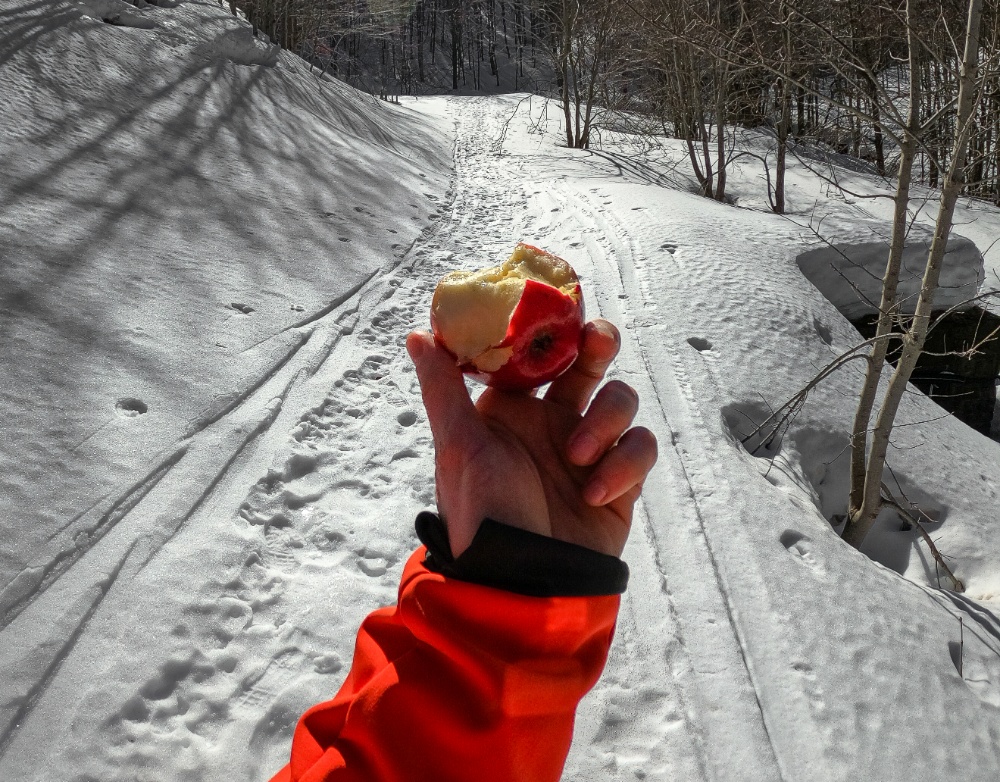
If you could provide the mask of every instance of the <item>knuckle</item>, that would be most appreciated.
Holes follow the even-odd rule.
[[[639,401],[638,393],[628,384],[616,379],[608,382],[605,386],[603,392],[608,399],[610,404],[625,406],[632,408],[637,409]]]
[[[635,450],[642,455],[649,465],[650,469],[658,457],[658,441],[653,432],[644,427],[636,427],[629,432],[629,438],[632,443]]]
[[[588,379],[599,382],[603,378],[609,362],[595,362],[590,364],[582,364],[575,367],[575,370]]]

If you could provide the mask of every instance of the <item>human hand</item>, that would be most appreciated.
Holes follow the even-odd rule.
[[[622,381],[610,381],[590,400],[621,345],[619,331],[608,321],[598,320],[587,323],[580,354],[573,366],[551,384],[545,396],[487,388],[474,404],[454,359],[425,332],[410,333],[406,346],[415,365],[435,445],[435,472],[439,512],[447,527],[453,556],[457,557],[469,546],[484,517],[604,553],[620,557],[630,529],[633,508],[646,477],[658,457],[655,435],[643,427],[629,428],[638,408],[638,395]]]

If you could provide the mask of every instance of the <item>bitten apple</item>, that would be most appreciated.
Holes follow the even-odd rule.
[[[569,368],[578,355],[584,324],[584,306],[581,288],[575,271],[564,259],[521,242],[507,261],[500,265],[474,272],[458,271],[449,273],[438,284],[431,304],[431,327],[437,341],[455,356],[462,370],[488,385],[509,390],[534,388],[552,380]]]

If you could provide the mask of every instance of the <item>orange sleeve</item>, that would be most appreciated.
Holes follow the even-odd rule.
[[[445,577],[424,567],[424,547],[412,555],[403,572],[397,606],[374,611],[359,629],[352,668],[335,699],[314,706],[303,715],[294,732],[290,762],[271,782],[469,782],[555,782],[560,777],[569,749],[577,704],[598,678],[605,665],[620,602],[619,595],[588,597],[530,597]]]

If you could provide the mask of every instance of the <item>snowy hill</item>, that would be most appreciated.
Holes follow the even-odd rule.
[[[607,672],[582,707],[566,780],[995,780],[1000,774],[1000,540],[997,535],[1000,444],[965,427],[916,391],[906,399],[890,463],[901,488],[938,519],[931,531],[968,588],[964,595],[942,590],[918,537],[886,513],[861,554],[843,544],[831,523],[845,502],[846,440],[858,375],[847,369],[817,389],[782,441],[753,457],[739,437],[860,337],[845,317],[801,272],[798,259],[822,245],[811,229],[822,216],[840,238],[886,217],[889,204],[838,197],[804,167],[792,167],[788,219],[766,212],[759,171],[747,164],[729,177],[739,209],[694,196],[673,140],[639,156],[627,137],[607,134],[600,151],[566,150],[539,97],[420,98],[392,108],[312,74],[301,64],[250,39],[241,24],[211,3],[116,9],[87,5],[7,5],[0,59],[4,177],[0,196],[3,436],[0,440],[0,505],[4,510],[0,591],[0,779],[31,780],[264,780],[284,762],[294,721],[305,707],[335,692],[349,663],[356,626],[369,609],[392,602],[402,563],[415,544],[411,518],[434,502],[430,438],[402,337],[426,323],[430,293],[441,274],[503,257],[518,239],[530,240],[571,260],[584,280],[588,311],[619,323],[625,339],[615,372],[641,393],[640,422],[658,434],[662,455],[645,489],[625,557],[633,573]],[[958,220],[990,277],[996,271],[1000,212],[963,203]],[[888,184],[845,170],[853,192],[887,193]]]
[[[17,577],[42,582],[99,531],[126,481],[139,487],[176,455],[176,443],[217,419],[259,384],[261,365],[277,366],[299,350],[306,333],[298,329],[398,260],[428,221],[447,186],[448,141],[442,133],[416,126],[411,112],[393,109],[339,84],[310,78],[301,62],[251,38],[248,28],[209,2],[126,11],[138,28],[105,23],[110,11],[65,3],[11,8],[5,26],[0,202],[3,384],[6,436],[0,444],[0,492],[14,504],[15,545],[0,554],[0,584]],[[24,595],[0,591],[0,616]]]

